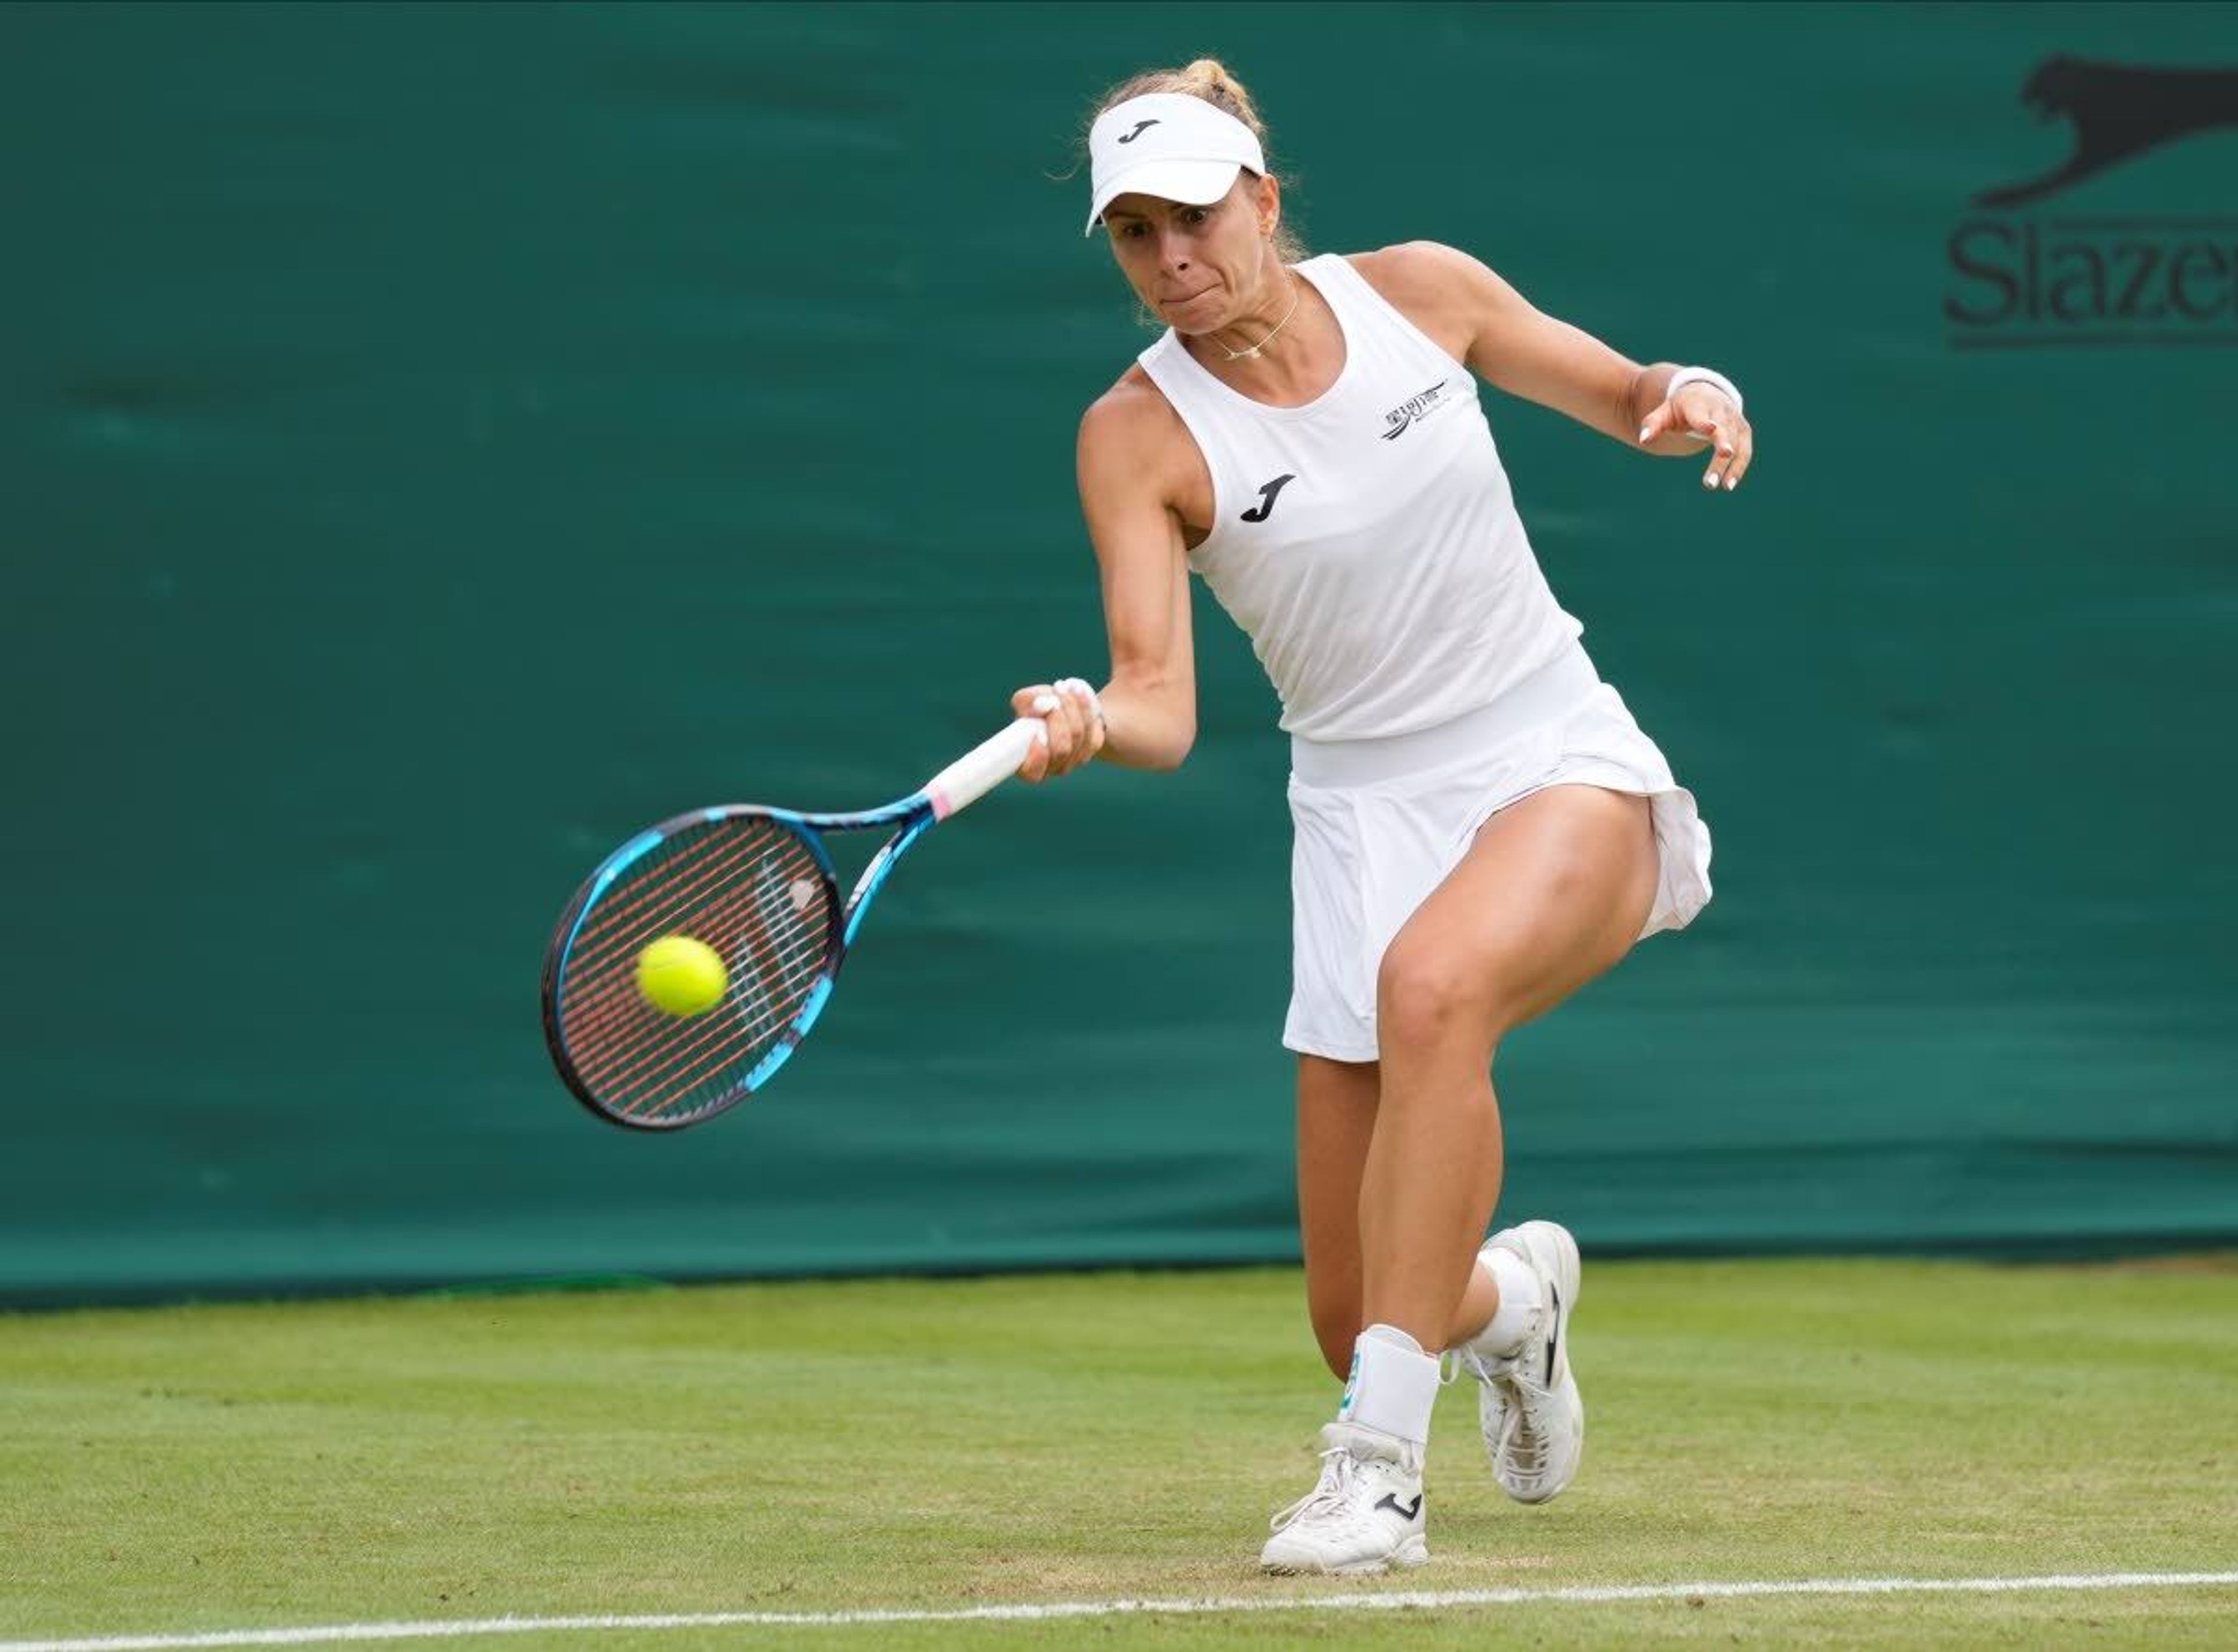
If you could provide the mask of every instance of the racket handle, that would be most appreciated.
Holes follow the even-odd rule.
[[[1043,718],[1023,716],[940,771],[923,789],[932,803],[936,820],[943,820],[969,806],[1016,772],[1045,729]]]

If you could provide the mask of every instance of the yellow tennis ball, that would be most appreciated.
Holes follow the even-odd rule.
[[[706,943],[688,935],[671,935],[652,942],[639,953],[637,962],[637,985],[646,1001],[665,1014],[679,1017],[699,1015],[715,1007],[724,996],[728,976],[718,954]]]

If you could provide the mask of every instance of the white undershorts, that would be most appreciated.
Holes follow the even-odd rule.
[[[1582,648],[1573,648],[1489,706],[1435,728],[1388,739],[1332,743],[1294,740],[1288,795],[1294,822],[1294,989],[1282,1039],[1288,1049],[1350,1062],[1377,1060],[1376,984],[1382,954],[1409,917],[1463,858],[1480,827],[1497,811],[1547,786],[1578,783],[1649,797],[1660,860],[1658,888],[1642,935],[1685,927],[1710,898],[1711,838],[1691,793],[1678,787],[1661,751],[1639,729],[1615,689],[1603,683]]]

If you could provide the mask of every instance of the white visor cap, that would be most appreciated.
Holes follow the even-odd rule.
[[[1189,95],[1160,93],[1132,98],[1108,110],[1092,124],[1089,141],[1093,188],[1092,205],[1084,233],[1092,235],[1111,200],[1135,192],[1191,205],[1208,204],[1225,197],[1242,167],[1263,175],[1266,168],[1260,142],[1241,122],[1202,99]]]

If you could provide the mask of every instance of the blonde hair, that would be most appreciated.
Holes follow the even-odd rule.
[[[1263,154],[1271,149],[1265,125],[1247,89],[1223,63],[1213,57],[1199,57],[1180,69],[1155,69],[1142,72],[1111,88],[1099,100],[1083,131],[1080,148],[1085,157],[1088,129],[1102,113],[1132,98],[1154,94],[1179,94],[1196,96],[1237,119],[1256,136]],[[1275,252],[1284,264],[1296,263],[1307,256],[1307,247],[1290,227],[1287,209],[1277,223],[1274,237]],[[1271,164],[1268,172],[1288,189],[1288,180],[1275,174]]]

